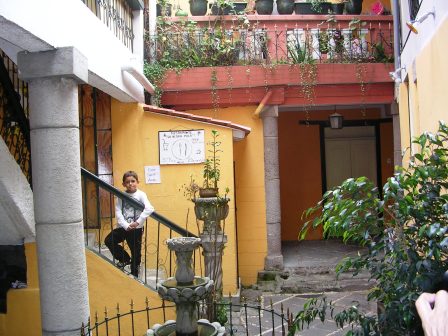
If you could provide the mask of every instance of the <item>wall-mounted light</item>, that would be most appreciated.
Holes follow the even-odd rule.
[[[392,79],[395,83],[400,83],[402,82],[401,73],[402,70],[405,70],[405,67],[401,67],[392,72],[389,72],[389,74]]]
[[[431,15],[434,17],[435,17],[435,10],[433,7],[433,9],[417,17],[413,20],[409,21],[406,22],[406,24],[411,31],[416,34],[418,34],[418,30],[417,27]]]
[[[343,125],[343,117],[342,115],[335,112],[329,116],[329,120],[331,129],[341,129]]]

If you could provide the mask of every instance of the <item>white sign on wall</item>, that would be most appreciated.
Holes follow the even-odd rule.
[[[156,184],[161,183],[160,168],[160,166],[146,166],[144,167],[145,175],[145,183],[148,184]]]
[[[187,164],[204,163],[205,157],[204,130],[181,130],[177,131],[159,131],[159,164]]]

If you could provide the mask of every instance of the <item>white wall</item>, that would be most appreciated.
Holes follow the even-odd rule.
[[[410,32],[409,28],[407,27],[406,22],[410,20],[410,16],[409,5],[407,1],[401,1],[401,21],[402,25],[401,29],[402,39],[402,43],[404,47],[401,57],[401,66],[406,67],[409,72],[412,68],[412,64],[415,58],[421,51],[424,47],[431,39],[438,28],[444,20],[448,19],[448,0],[423,0],[417,16],[418,17],[435,8],[435,17],[430,16],[418,26],[419,33],[417,34]]]
[[[30,51],[40,51],[69,46],[73,46],[88,58],[89,78],[89,84],[98,88],[119,100],[127,102],[136,101],[143,101],[143,90],[140,84],[130,75],[121,71],[122,67],[132,62],[139,69],[143,69],[143,50],[142,46],[143,16],[139,11],[135,12],[134,19],[135,41],[134,54],[117,39],[111,30],[104,24],[79,0],[13,0],[0,0],[0,48],[13,53],[10,57],[15,61],[17,51],[25,50]]]
[[[10,153],[3,139],[0,139],[0,199],[0,245],[17,245],[21,244],[25,241],[34,241],[35,237],[35,223],[34,218],[33,195],[29,184],[18,165]]]

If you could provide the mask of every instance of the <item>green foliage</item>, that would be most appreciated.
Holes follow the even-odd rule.
[[[359,326],[358,335],[417,335],[422,333],[420,322],[415,309],[415,301],[421,292],[433,292],[437,290],[447,266],[448,250],[448,126],[440,122],[437,134],[425,133],[413,140],[413,147],[415,151],[407,168],[399,168],[383,187],[382,199],[374,185],[364,177],[346,180],[339,186],[325,193],[322,199],[316,206],[305,211],[303,216],[308,219],[300,234],[300,239],[304,238],[309,228],[322,225],[326,237],[338,236],[342,235],[344,242],[356,242],[366,247],[366,252],[354,257],[344,259],[337,267],[337,275],[348,270],[356,274],[364,269],[369,270],[375,285],[368,295],[368,300],[376,300],[383,308],[378,315],[368,318],[362,314],[356,315],[346,310],[340,319],[341,324],[356,322]],[[302,323],[304,313],[299,313],[296,318],[295,325]]]
[[[322,13],[322,3],[327,1],[323,0],[307,0],[307,2],[311,3],[311,8],[314,12],[318,13]]]
[[[221,299],[218,303],[215,303],[215,307],[216,311],[215,314],[216,318],[215,318],[217,322],[219,322],[223,327],[228,321],[228,316],[227,305],[225,301]]]
[[[170,69],[182,69],[196,67],[204,67],[233,65],[237,63],[238,59],[238,55],[242,42],[237,35],[225,30],[224,27],[219,24],[219,20],[215,22],[215,26],[210,28],[200,28],[195,21],[187,21],[173,22],[167,21],[162,18],[159,22],[157,36],[149,40],[150,48],[154,50],[155,58],[163,67]]]
[[[208,188],[212,187],[214,188],[218,188],[218,183],[220,179],[220,159],[218,153],[223,151],[218,147],[222,144],[218,140],[219,132],[215,130],[212,130],[212,140],[208,144],[212,147],[208,151],[210,154],[210,156],[206,158],[204,165],[203,172],[204,182],[203,184],[204,188]]]
[[[293,64],[309,63],[313,63],[315,62],[312,56],[312,51],[310,47],[309,41],[304,42],[303,46],[302,48],[299,41],[295,42],[288,43],[287,50],[288,48],[288,55],[290,59]]]
[[[190,175],[190,179],[189,183],[185,184],[182,185],[179,189],[179,191],[183,191],[184,198],[185,196],[187,200],[192,200],[196,199],[196,196],[199,190],[199,186],[196,182],[193,175]]]
[[[155,88],[154,98],[154,102],[152,102],[156,105],[160,105],[160,103],[162,92],[161,85],[165,76],[166,70],[166,68],[159,63],[147,63],[145,60],[144,67],[144,74],[148,79],[148,80],[154,84]]]
[[[393,56],[388,56],[385,51],[384,45],[381,43],[377,43],[379,44],[374,44],[372,45],[373,57],[375,61],[375,62],[386,63],[390,63],[394,61]]]

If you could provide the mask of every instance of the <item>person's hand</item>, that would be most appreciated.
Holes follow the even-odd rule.
[[[138,225],[138,222],[134,222],[130,224],[129,225],[127,229],[127,231],[133,230],[138,227],[139,223]]]
[[[448,317],[448,293],[442,289],[435,294],[429,293],[422,293],[416,301],[416,308],[421,319],[423,328],[426,336],[448,336],[448,325],[447,321]]]

